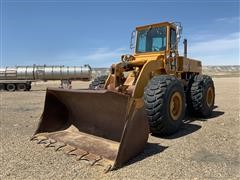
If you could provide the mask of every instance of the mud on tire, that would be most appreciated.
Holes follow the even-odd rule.
[[[215,95],[215,90],[213,81],[211,77],[206,75],[196,75],[193,80],[193,82],[191,85],[188,96],[188,104],[191,114],[197,116],[203,117],[207,117],[211,115],[212,112],[214,107]]]
[[[103,89],[105,84],[106,78],[107,80],[108,75],[103,75],[101,76],[100,76],[96,78],[90,83],[89,88],[89,89],[94,90],[99,89]]]
[[[184,89],[182,84],[176,77],[167,75],[160,75],[152,78],[149,82],[145,89],[144,93],[144,97],[145,107],[147,113],[150,130],[153,134],[164,135],[168,135],[172,134],[179,129],[185,114],[185,98]],[[179,99],[176,103],[175,107],[179,107],[178,111],[175,110],[177,113],[174,114],[174,109],[172,103],[175,97]]]

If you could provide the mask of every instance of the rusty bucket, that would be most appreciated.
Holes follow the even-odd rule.
[[[130,159],[135,156],[143,150],[148,138],[148,125],[146,116],[143,107],[143,103],[141,99],[134,99],[127,95],[105,90],[68,90],[52,88],[47,89],[44,111],[42,115],[37,129],[32,139],[37,141],[38,143],[43,144],[47,147],[54,147],[56,151],[62,149],[65,153],[77,156],[77,160],[87,160],[93,165],[100,165],[104,166],[106,171],[116,169],[120,167]]]

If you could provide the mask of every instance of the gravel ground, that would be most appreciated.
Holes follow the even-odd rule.
[[[1,160],[0,167],[0,179],[103,179],[197,179],[240,179],[240,121],[239,107],[240,83],[240,78],[214,78],[216,90],[216,107],[211,118],[207,119],[196,119],[187,117],[186,122],[182,127],[179,132],[172,136],[163,138],[150,136],[148,143],[143,153],[132,160],[125,166],[121,169],[104,174],[101,167],[91,167],[87,162],[81,161],[77,161],[72,157],[68,157],[60,151],[59,153],[50,148],[46,148],[29,141],[36,127],[43,108],[45,92],[44,90],[46,86],[58,86],[54,82],[34,84],[32,92],[0,92],[0,156]],[[87,87],[88,83],[75,83],[72,87]]]

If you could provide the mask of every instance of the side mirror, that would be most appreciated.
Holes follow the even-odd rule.
[[[131,34],[130,45],[130,49],[134,49],[135,47],[135,42],[136,34],[136,30],[134,30],[134,32],[133,30]]]

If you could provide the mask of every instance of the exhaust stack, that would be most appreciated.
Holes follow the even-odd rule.
[[[184,39],[183,43],[184,45],[184,57],[187,58],[187,39]]]

